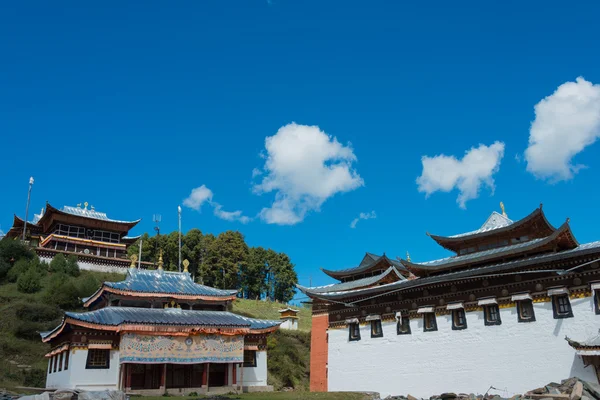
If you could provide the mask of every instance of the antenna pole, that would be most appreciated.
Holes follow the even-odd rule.
[[[29,183],[28,196],[27,198],[26,211],[24,223],[22,238],[23,242],[25,241],[26,237],[26,231],[28,216],[28,211],[30,203],[30,198],[31,194],[32,186],[34,182],[34,178],[30,176]]]
[[[182,211],[181,206],[178,206],[178,218],[179,234],[178,253],[178,272],[181,272],[181,244],[182,240],[181,223],[181,213]]]
[[[143,239],[140,239],[139,248],[138,265],[138,269],[140,269],[141,265],[142,248],[143,244]]]

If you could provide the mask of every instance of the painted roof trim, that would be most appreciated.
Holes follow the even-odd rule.
[[[479,239],[507,232],[518,228],[539,217],[552,233],[557,230],[548,220],[543,212],[542,205],[540,207],[535,209],[532,213],[519,220],[503,226],[493,229],[486,229],[484,228],[487,223],[487,221],[477,230],[451,236],[446,236],[427,234],[441,246],[449,250],[456,252],[458,251],[458,246],[475,239]],[[494,214],[493,212],[488,219]]]
[[[449,270],[471,264],[486,261],[492,261],[496,259],[505,257],[517,250],[517,253],[522,253],[534,250],[539,249],[559,239],[564,234],[570,238],[574,249],[579,245],[570,228],[568,220],[546,238],[534,239],[530,241],[502,247],[495,248],[478,252],[421,263],[415,263],[402,259],[401,262],[409,271],[418,276],[426,276],[431,273]]]

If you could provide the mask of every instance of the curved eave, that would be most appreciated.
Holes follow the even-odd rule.
[[[96,218],[88,216],[73,214],[65,212],[57,208],[52,206],[50,203],[46,202],[46,210],[43,215],[38,222],[39,225],[42,225],[50,216],[53,213],[60,215],[72,217],[76,217],[84,219],[97,221],[106,223],[110,223],[123,226],[129,228],[126,230],[131,230],[135,226],[142,220],[140,219],[132,221],[123,221],[108,219],[104,219]]]
[[[395,266],[391,266],[383,273],[377,276],[364,278],[353,281],[318,287],[308,288],[304,288],[316,295],[331,292],[338,292],[356,290],[376,286],[389,279],[389,276],[396,279],[392,282],[407,280],[398,270]]]
[[[193,300],[216,301],[226,301],[235,300],[237,297],[237,290],[230,291],[228,295],[222,296],[199,295],[195,294],[168,293],[156,292],[141,292],[129,290],[116,289],[109,286],[103,285],[97,292],[85,300],[84,307],[88,307],[101,297],[105,292],[120,295],[138,297],[161,298],[171,298],[183,300]]]
[[[470,235],[452,237],[429,234],[427,234],[441,246],[451,251],[458,252],[460,246],[473,240],[477,240],[511,231],[519,228],[538,219],[546,226],[551,233],[555,232],[557,228],[550,224],[543,211],[541,204],[540,207],[536,209],[531,213],[525,217],[509,225],[503,227],[482,232],[477,232]]]
[[[414,263],[407,260],[401,259],[401,263],[411,272],[419,277],[427,276],[433,273],[448,271],[467,266],[496,260],[505,258],[514,254],[523,253],[528,253],[554,244],[565,249],[573,249],[579,245],[570,228],[568,220],[549,236],[542,240],[514,249],[514,248],[483,255],[478,258],[472,258],[464,259],[463,256],[457,256],[455,261],[450,261],[446,263],[438,265],[431,265]],[[468,256],[477,255],[477,253],[473,253]]]
[[[346,277],[362,273],[367,271],[378,264],[383,261],[387,261],[389,267],[394,265],[390,259],[384,254],[379,259],[375,260],[371,263],[361,267],[358,267],[342,270],[335,271],[322,268],[320,270],[332,278],[340,280]],[[398,271],[401,272],[401,270]]]

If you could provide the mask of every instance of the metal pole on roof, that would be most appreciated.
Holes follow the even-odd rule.
[[[34,183],[34,178],[30,176],[29,183],[28,196],[27,198],[26,211],[24,223],[22,238],[24,242],[26,238],[26,231],[28,216],[28,208],[29,210],[31,192],[33,183]]]
[[[140,238],[139,248],[138,265],[138,269],[140,269],[141,265],[142,248],[143,244],[143,239]]]
[[[181,213],[182,211],[181,206],[178,206],[178,215],[179,235],[178,254],[178,272],[181,272],[181,261],[182,263],[181,256],[181,241],[182,237],[181,228]]]

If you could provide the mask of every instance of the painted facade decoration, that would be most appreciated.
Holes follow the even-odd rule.
[[[313,300],[313,325],[311,351],[311,391],[378,391],[384,396],[409,393],[420,398],[443,392],[484,393],[492,386],[500,390],[505,397],[572,376],[597,383],[600,364],[600,342],[597,338],[600,316],[600,242],[578,243],[567,221],[557,228],[547,221],[541,206],[519,221],[510,220],[505,212],[493,212],[479,230],[451,236],[428,235],[442,246],[456,254],[446,258],[425,262],[415,262],[408,257],[394,260],[368,253],[357,267],[340,271],[323,270],[341,283],[315,288],[298,287]],[[363,379],[368,370],[369,379]]]
[[[46,356],[48,360],[47,387],[91,390],[120,389],[128,393],[154,395],[166,393],[214,393],[244,390],[273,390],[267,384],[267,363],[266,340],[268,334],[278,329],[281,322],[249,318],[226,311],[229,304],[236,298],[237,290],[222,290],[195,284],[187,270],[181,273],[163,271],[160,257],[157,272],[131,268],[123,282],[105,282],[97,292],[83,301],[88,311],[79,313],[66,312],[61,324],[51,331],[42,333],[42,340],[51,345],[51,350]]]
[[[35,214],[33,221],[26,221],[15,215],[13,219],[13,225],[5,235],[9,238],[21,238],[25,229],[25,238],[43,261],[50,262],[58,253],[67,256],[73,254],[77,256],[80,269],[104,272],[124,272],[128,267],[127,250],[140,236],[132,237],[128,236],[129,231],[137,225],[140,220],[130,221],[122,221],[109,218],[106,213],[100,212],[86,202],[82,205],[57,208],[48,203],[39,214]],[[140,261],[139,266],[145,268],[152,264]]]

